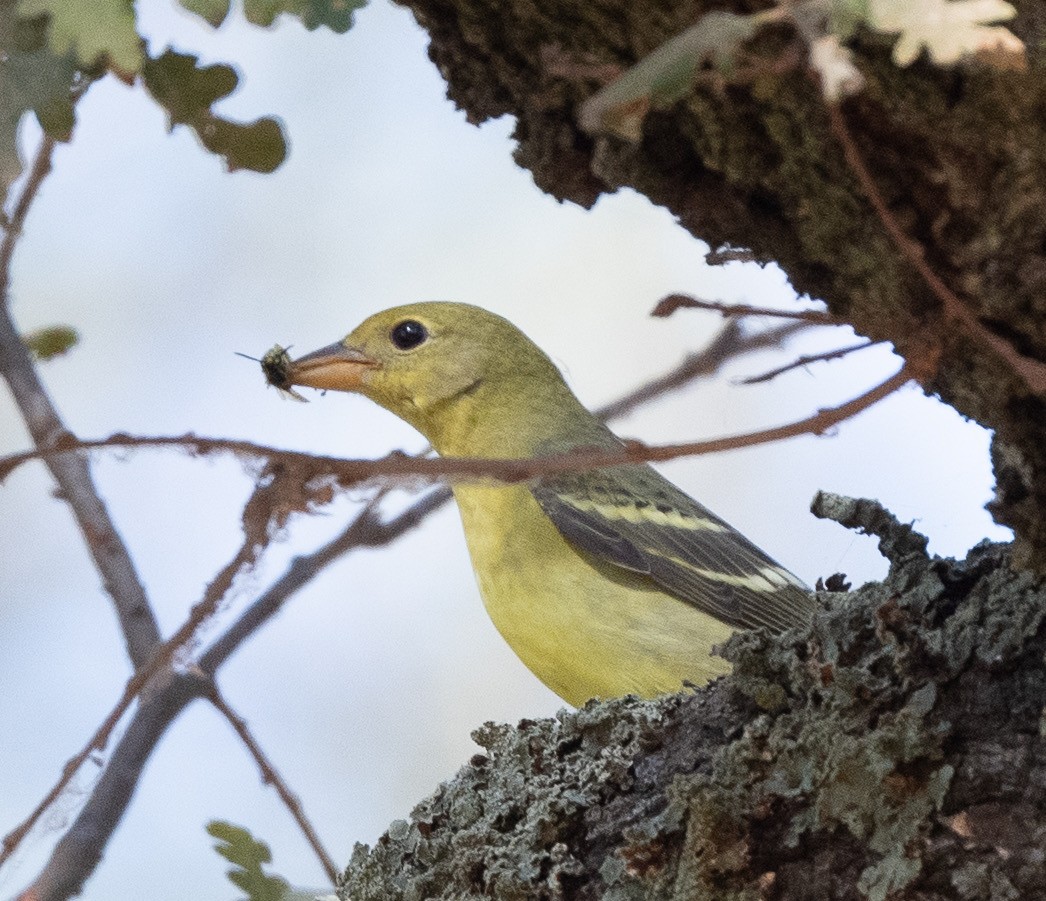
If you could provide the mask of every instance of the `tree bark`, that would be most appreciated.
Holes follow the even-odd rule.
[[[1046,677],[1046,589],[1039,578],[1009,565],[1009,546],[984,543],[961,562],[927,557],[925,539],[872,503],[822,495],[819,512],[876,535],[892,566],[887,579],[851,593],[823,593],[813,628],[775,637],[759,632],[737,634],[725,648],[735,672],[706,689],[651,701],[629,699],[591,704],[553,720],[523,721],[518,727],[486,725],[473,736],[486,749],[371,848],[356,846],[341,896],[356,901],[489,898],[549,901],[743,899],[802,901],[903,898],[924,901],[1046,898],[1046,752],[1042,732]]]

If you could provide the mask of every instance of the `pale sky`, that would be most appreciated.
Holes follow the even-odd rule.
[[[237,14],[217,33],[168,3],[142,1],[139,13],[155,53],[169,44],[239,68],[242,87],[220,110],[230,117],[280,116],[290,136],[290,159],[274,175],[226,174],[184,128],[167,135],[163,114],[141,90],[106,79],[84,98],[73,144],[61,146],[14,260],[13,304],[22,330],[62,321],[80,329],[83,343],[42,373],[67,424],[82,437],[193,432],[358,458],[425,446],[409,428],[360,398],[331,394],[304,404],[283,401],[234,350],[259,355],[277,341],[302,353],[340,338],[366,315],[393,304],[449,298],[485,306],[515,321],[561,365],[581,399],[594,407],[672,366],[720,327],[716,315],[684,311],[665,321],[647,314],[669,292],[788,308],[797,300],[779,270],[737,265],[710,269],[704,247],[643,198],[623,190],[587,211],[545,197],[512,161],[511,120],[471,127],[451,105],[410,14],[380,1],[362,12],[350,34],[308,33],[292,21],[267,32],[244,25]],[[475,753],[468,732],[482,723],[552,715],[563,705],[518,662],[488,621],[474,584],[455,510],[449,508],[393,547],[346,557],[303,592],[218,675],[225,697],[249,722],[296,792],[340,867],[357,841],[371,842]],[[807,581],[842,570],[858,584],[886,571],[872,541],[811,517],[807,507],[817,488],[876,498],[929,535],[933,552],[959,555],[983,537],[1006,538],[982,509],[991,488],[987,433],[910,387],[831,435],[671,463],[663,471]],[[27,815],[118,697],[129,670],[114,618],[73,526],[42,467],[32,464],[0,484],[0,735],[0,833]],[[236,897],[203,825],[215,817],[245,825],[273,846],[275,870],[297,884],[323,885],[323,875],[296,828],[224,722],[201,702],[175,723],[154,755],[131,809],[83,896],[89,901],[141,897],[162,901]],[[142,573],[164,630],[174,630],[239,543],[238,515],[252,485],[239,463],[149,452],[101,455],[95,468],[102,491]],[[760,387],[732,383],[810,352],[853,342],[852,332],[825,329],[779,354],[749,358],[718,382],[667,398],[616,427],[621,434],[654,443],[714,437],[779,424],[848,399],[892,373],[899,362],[884,348],[800,370]],[[215,635],[297,555],[340,531],[356,501],[345,497],[317,517],[296,520],[208,634]],[[71,792],[0,877],[0,897],[10,896],[35,875],[80,797]],[[0,395],[0,454],[25,449],[29,442],[9,397]],[[33,147],[37,130],[26,122],[23,145]],[[77,789],[90,790],[91,772],[82,773]]]

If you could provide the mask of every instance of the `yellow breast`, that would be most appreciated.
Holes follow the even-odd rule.
[[[454,486],[472,560],[486,608],[497,629],[525,664],[551,689],[571,704],[580,705],[592,697],[615,697],[631,694],[649,697],[679,689],[685,681],[701,684],[730,670],[727,662],[710,655],[712,646],[723,642],[733,630],[688,604],[662,591],[647,577],[607,564],[579,551],[565,541],[525,486],[468,485]]]

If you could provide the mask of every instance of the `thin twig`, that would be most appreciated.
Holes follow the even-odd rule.
[[[160,641],[160,632],[141,581],[128,551],[94,485],[88,463],[77,454],[47,458],[47,464],[72,512],[104,585],[113,602],[129,656],[135,669],[141,668]],[[31,205],[50,169],[55,140],[44,135],[0,246],[0,371],[6,380],[36,447],[41,450],[50,449],[70,435],[39,378],[30,356],[10,316],[9,292],[11,260]]]
[[[680,293],[673,293],[660,300],[651,312],[652,316],[662,318],[670,316],[681,308],[703,309],[717,312],[726,317],[743,316],[758,316],[790,319],[825,325],[839,325],[847,323],[825,311],[807,310],[793,311],[759,307],[746,304],[728,304],[724,302],[704,300]]]
[[[318,858],[332,885],[336,884],[339,873],[330,856],[323,846],[315,830],[305,814],[299,799],[291,790],[273,764],[268,758],[251,732],[245,720],[234,711],[213,683],[207,699],[225,717],[254,759],[266,784],[272,785],[303,833],[307,841]]]
[[[311,477],[333,476],[345,487],[378,478],[406,480],[431,479],[489,478],[510,483],[524,481],[537,477],[645,462],[662,462],[686,456],[694,456],[754,446],[804,434],[820,434],[854,415],[881,398],[877,393],[881,385],[850,402],[836,407],[823,409],[812,415],[784,425],[721,438],[658,446],[632,442],[614,449],[579,448],[569,452],[534,458],[498,459],[453,457],[421,458],[396,452],[378,460],[348,460],[260,446],[248,442],[196,437],[192,435],[156,438],[119,435],[104,440],[70,443],[76,449],[95,449],[105,447],[179,447],[209,452],[225,449],[237,454],[283,462],[298,468],[314,467]],[[49,452],[27,452],[0,460],[0,470],[36,457],[45,457]],[[888,393],[915,377],[913,366],[905,366],[883,385],[900,380]],[[871,402],[863,402],[873,395]]]
[[[795,369],[804,367],[813,363],[834,360],[863,349],[884,343],[885,342],[869,340],[817,354],[802,356],[789,363],[758,375],[747,377],[739,380],[738,384],[749,385],[770,381],[780,375]]]
[[[708,266],[716,266],[723,265],[730,262],[758,262],[758,258],[752,250],[741,248],[726,248],[710,250],[705,254],[705,261]]]
[[[4,837],[0,851],[0,867],[8,860],[21,841],[35,825],[43,814],[60,795],[93,752],[104,750],[114,730],[134,700],[160,671],[168,666],[176,653],[195,633],[200,624],[215,611],[251,551],[249,538],[229,563],[208,586],[202,600],[193,607],[187,619],[169,639],[158,646],[145,664],[135,672],[127,682],[119,699],[85,745],[65,765],[58,780],[43,799],[26,818]]]
[[[829,103],[826,108],[831,129],[840,144],[847,162],[894,245],[916,270],[939,301],[947,317],[959,323],[968,335],[989,348],[1006,362],[1031,390],[1039,394],[1046,394],[1046,364],[1020,353],[1013,345],[986,327],[964,301],[955,294],[931,268],[926,261],[923,247],[915,240],[907,235],[887,206],[861,154],[838,105]]]
[[[696,378],[713,376],[727,364],[749,353],[771,348],[779,348],[785,340],[808,328],[809,323],[793,322],[759,332],[744,332],[735,318],[727,322],[713,341],[702,351],[690,354],[673,370],[641,386],[622,398],[595,411],[602,420],[610,420],[628,415],[637,407],[687,385]]]
[[[11,216],[4,228],[4,237],[0,247],[0,303],[6,305],[8,296],[11,260],[30,208],[44,180],[51,170],[53,153],[56,143],[54,139],[45,134],[38,149],[20,196],[15,205]]]

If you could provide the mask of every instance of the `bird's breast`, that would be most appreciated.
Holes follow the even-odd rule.
[[[712,646],[729,637],[730,628],[655,586],[646,576],[621,569],[577,550],[561,535],[525,485],[461,484],[454,488],[481,594],[492,621],[519,657],[548,687],[575,706],[593,697],[614,697],[629,694],[651,696],[679,689],[685,680],[700,684],[729,670],[728,663],[710,655]]]

